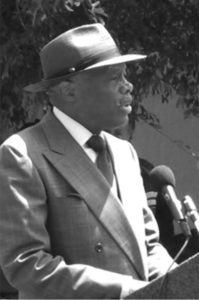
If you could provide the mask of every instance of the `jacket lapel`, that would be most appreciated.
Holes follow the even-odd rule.
[[[45,156],[56,168],[62,175],[76,190],[81,196],[90,208],[93,213],[111,235],[120,248],[124,252],[136,269],[138,260],[140,263],[137,272],[141,278],[145,278],[139,250],[137,247],[137,241],[123,209],[117,198],[111,193],[109,185],[93,163],[77,142],[72,137],[69,133],[52,114],[49,114],[42,123],[44,131],[49,143],[49,148],[44,151]]]
[[[142,230],[144,227],[142,210],[143,204],[146,200],[145,192],[143,188],[139,169],[136,161],[137,157],[133,160],[133,154],[128,146],[124,147],[123,142],[119,142],[116,138],[108,134],[105,134],[106,139],[110,150],[113,161],[114,168],[117,179],[119,192],[120,193],[121,201],[123,204],[123,208],[130,224],[133,234],[135,243],[138,247],[136,249],[137,253],[136,255],[137,259],[142,266],[143,274],[147,268],[147,266],[142,264],[144,263],[142,257],[146,257],[145,234],[144,230]]]

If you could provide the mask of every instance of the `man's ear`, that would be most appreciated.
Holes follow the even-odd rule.
[[[64,81],[60,83],[59,86],[60,95],[64,98],[65,101],[69,102],[73,102],[74,100],[74,96],[75,92],[74,83],[71,81]]]

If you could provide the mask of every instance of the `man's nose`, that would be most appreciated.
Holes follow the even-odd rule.
[[[132,93],[133,89],[133,84],[126,79],[124,79],[120,87],[120,92],[124,94],[131,93]]]

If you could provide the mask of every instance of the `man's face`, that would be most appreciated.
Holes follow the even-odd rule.
[[[102,130],[110,130],[121,126],[128,122],[128,115],[131,111],[131,106],[132,98],[131,94],[133,86],[126,78],[126,67],[124,63],[119,65],[111,66],[89,71],[86,72],[77,77],[75,96],[76,94],[76,114],[75,116],[76,120],[93,132],[98,132]]]

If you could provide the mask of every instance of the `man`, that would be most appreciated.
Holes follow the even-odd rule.
[[[54,110],[48,113],[38,124],[10,137],[2,146],[0,152],[0,186],[1,190],[0,211],[0,242],[1,246],[0,262],[7,279],[19,292],[19,298],[91,298],[121,298],[146,285],[148,281],[166,272],[172,261],[165,249],[158,242],[158,227],[148,207],[140,173],[137,155],[133,146],[103,131],[112,130],[128,122],[132,99],[132,84],[126,80],[126,62],[142,59],[146,56],[131,54],[122,56],[112,38],[101,24],[93,24],[79,27],[64,33],[56,38],[44,47],[41,52],[41,61],[44,74],[44,78],[41,82],[29,85],[25,90],[33,92],[47,91]],[[94,133],[94,140],[100,141],[100,150],[94,149],[90,139]],[[100,161],[99,168],[95,165]]]

